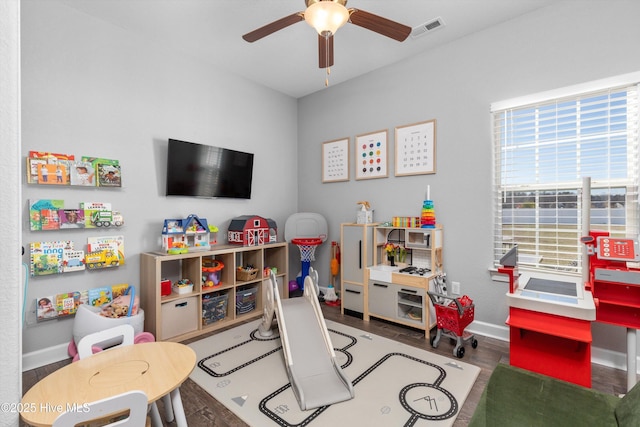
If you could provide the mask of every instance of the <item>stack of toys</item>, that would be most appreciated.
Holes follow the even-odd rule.
[[[424,200],[422,208],[420,224],[421,228],[435,228],[436,222],[434,207],[434,204],[432,200]]]

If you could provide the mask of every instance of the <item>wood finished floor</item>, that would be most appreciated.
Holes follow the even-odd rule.
[[[470,345],[466,345],[466,353],[462,361],[481,367],[481,371],[455,422],[454,427],[467,426],[482,393],[493,370],[498,363],[509,363],[509,346],[507,342],[481,336],[476,336],[480,345],[474,350]],[[246,427],[246,424],[192,381],[188,378],[180,390],[188,424],[193,427]],[[437,349],[433,349],[425,338],[422,331],[372,319],[369,323],[355,317],[341,314],[340,309],[322,304],[323,310],[326,319],[338,322],[413,346],[428,350],[452,358],[452,347],[447,339],[443,339]],[[593,364],[592,369],[592,388],[607,393],[618,395],[626,392],[626,372]],[[70,362],[70,359],[23,372],[23,394],[41,379]],[[158,401],[158,405],[164,420],[162,401]],[[205,337],[205,336],[183,342],[187,344]],[[165,424],[174,427],[175,422]]]

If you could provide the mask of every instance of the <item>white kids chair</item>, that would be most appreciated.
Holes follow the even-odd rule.
[[[81,423],[85,423],[98,420],[108,422],[100,426],[145,427],[147,420],[147,396],[143,391],[135,390],[93,402],[79,410],[65,412],[58,416],[53,423],[52,427],[73,427]],[[121,418],[118,414],[123,414],[128,411],[128,418]],[[108,421],[110,417],[114,417],[113,423]]]
[[[98,344],[109,341],[122,339],[120,343],[106,349],[106,351],[125,345],[134,345],[135,330],[130,324],[122,324],[117,326],[87,335],[80,340],[78,344],[78,353],[79,359],[83,359],[94,354],[94,350],[98,352],[103,350]],[[151,417],[153,426],[163,426],[160,416],[159,411],[155,402],[149,404],[149,410]],[[174,418],[170,395],[163,396],[163,402],[165,406],[165,415],[168,422],[172,422]]]

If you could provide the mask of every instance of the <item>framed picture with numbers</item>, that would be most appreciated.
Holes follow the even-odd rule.
[[[388,130],[382,130],[375,132],[356,136],[356,151],[355,160],[356,180],[379,178],[386,178],[388,175]]]
[[[322,148],[322,182],[325,183],[332,182],[349,181],[350,177],[349,170],[349,138],[344,138],[339,140],[324,142]]]
[[[426,174],[432,174],[436,173],[436,120],[434,119],[418,123],[397,127],[395,129],[395,144],[396,148],[395,159],[395,176],[402,176]]]

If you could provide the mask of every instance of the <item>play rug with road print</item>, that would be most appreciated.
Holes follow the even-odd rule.
[[[290,385],[285,366],[278,334],[268,338],[261,337],[256,330],[260,321],[254,321],[189,344],[197,354],[198,363],[190,378],[249,425],[254,426],[358,425],[379,426],[451,426],[480,372],[478,367],[331,321],[325,321],[340,365],[353,384],[355,396],[352,400],[301,412]]]

